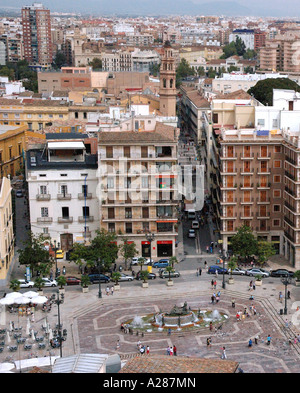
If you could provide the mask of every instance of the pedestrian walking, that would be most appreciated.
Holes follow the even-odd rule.
[[[177,348],[174,344],[173,351],[174,356],[177,356]]]
[[[207,269],[207,261],[205,261],[204,264],[205,269]]]
[[[114,287],[112,286],[110,292],[112,296],[114,292]]]
[[[199,275],[200,277],[202,273],[202,269],[200,268],[199,268]]]
[[[267,340],[267,345],[270,345],[271,343],[271,339],[272,339],[270,335],[268,335]]]
[[[167,355],[170,355],[170,347],[168,346],[166,351]]]
[[[207,348],[210,348],[211,344],[211,337],[208,337],[206,341],[207,345]]]
[[[211,285],[212,290],[214,287],[214,280],[212,278]]]
[[[196,272],[196,276],[198,277],[199,276],[199,272],[197,267]]]
[[[279,293],[279,299],[280,303],[282,303],[283,297],[283,295],[281,291]]]
[[[173,356],[173,347],[170,347],[170,356]]]
[[[232,299],[232,308],[235,308],[235,301],[236,300]]]
[[[221,358],[222,360],[227,359],[226,348],[224,347],[222,347],[222,351]]]
[[[147,344],[146,350],[146,354],[149,355],[150,351],[150,349],[148,345]]]
[[[214,289],[216,289],[217,283],[216,279],[214,282]],[[216,274],[217,276],[217,272],[216,270]]]
[[[251,348],[252,346],[252,340],[251,337],[248,343],[248,347]]]
[[[258,336],[255,336],[254,340],[256,345],[258,345]]]
[[[107,285],[106,291],[106,295],[109,295],[110,291],[109,285],[108,287]]]
[[[120,340],[117,340],[116,346],[116,350],[119,350],[120,348]]]

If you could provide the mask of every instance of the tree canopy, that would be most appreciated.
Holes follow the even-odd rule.
[[[223,47],[223,54],[221,57],[222,59],[226,59],[232,56],[244,56],[247,51],[246,52],[246,47],[244,42],[241,38],[237,36],[235,41],[233,41],[227,45]]]
[[[295,82],[288,78],[267,78],[269,79],[262,80],[256,83],[256,85],[252,87],[248,90],[248,94],[253,95],[255,99],[256,99],[264,105],[273,106],[273,89],[281,89],[294,90],[300,93],[300,86]]]
[[[191,76],[195,75],[195,70],[189,65],[188,61],[184,58],[182,58],[176,70],[176,86],[178,87],[181,83],[183,78],[188,77],[186,76]]]
[[[241,257],[246,258],[256,254],[257,248],[257,241],[250,228],[246,226],[243,226],[239,228],[236,234],[231,238],[231,244],[233,252],[234,255],[238,255]]]

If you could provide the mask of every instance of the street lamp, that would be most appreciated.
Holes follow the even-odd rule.
[[[288,274],[283,278],[281,280],[282,282],[285,286],[285,300],[284,315],[287,315],[287,286],[291,283],[291,279],[288,275]]]
[[[99,285],[98,298],[102,298],[101,285],[101,281],[100,277],[102,276],[100,276],[101,272],[101,264],[99,259],[98,258],[98,262],[99,278]]]
[[[155,236],[155,234],[150,232],[145,234],[146,239],[150,244],[150,265],[152,265],[152,261],[151,257],[152,253],[152,241],[154,240]]]
[[[60,243],[58,243],[60,242],[56,243],[56,240],[54,240],[54,244],[55,258],[55,263],[56,269],[55,278],[59,277],[58,276],[58,272],[57,259],[57,251],[60,247]]]
[[[64,303],[64,294],[59,292],[59,289],[55,298],[55,294],[52,296],[53,302],[57,305],[58,309],[58,339],[60,346],[60,356],[62,359],[62,342],[63,340],[61,331],[62,327],[60,321],[60,305]]]
[[[226,289],[225,278],[225,252],[223,252],[223,259],[222,257],[223,263],[223,275],[222,288],[225,289]]]

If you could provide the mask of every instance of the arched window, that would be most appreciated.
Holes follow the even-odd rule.
[[[164,77],[163,82],[163,87],[166,88],[167,87],[166,84],[166,79]]]
[[[173,86],[173,79],[170,79],[170,87],[172,90]]]

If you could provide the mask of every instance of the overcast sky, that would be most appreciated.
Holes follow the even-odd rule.
[[[165,14],[166,10],[170,10],[170,12],[177,10],[188,10],[196,11],[190,7],[196,4],[199,5],[199,14],[201,14],[201,3],[207,6],[202,9],[219,16],[222,12],[229,14],[231,10],[233,15],[236,8],[234,5],[235,3],[245,8],[239,8],[244,15],[281,16],[291,16],[300,17],[300,0],[205,0],[0,0],[0,7],[15,7],[20,8],[24,5],[31,5],[34,1],[42,3],[53,11],[67,10],[71,12],[92,12],[99,11],[98,15],[105,10],[109,12],[123,12],[128,8],[129,13],[133,10],[137,13],[150,10],[157,13],[162,12]],[[226,3],[231,5],[226,8]]]

